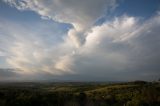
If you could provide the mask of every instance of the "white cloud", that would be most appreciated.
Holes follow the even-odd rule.
[[[55,74],[60,74],[62,70],[57,71],[54,67],[54,63],[59,59],[58,55],[64,54],[62,49],[60,52],[59,50],[68,45],[61,44],[63,41],[62,37],[64,37],[60,34],[64,34],[63,30],[56,31],[60,28],[55,24],[53,23],[50,24],[45,22],[36,22],[31,24],[25,23],[21,25],[17,25],[17,23],[11,22],[4,19],[3,19],[1,24],[0,25],[1,26],[3,26],[0,30],[2,32],[0,35],[0,41],[2,41],[0,47],[7,55],[5,57],[6,62],[8,63],[10,67],[19,69],[21,69],[17,71],[17,73],[24,74],[28,74],[39,73],[43,72]],[[57,54],[55,54],[59,52],[61,53]],[[61,39],[62,40],[58,40],[56,39]],[[65,51],[65,52],[69,49],[63,51]]]
[[[71,58],[67,55],[68,56],[61,56],[60,58],[55,65],[55,69],[64,71],[65,72],[66,71],[73,72],[73,70],[71,70],[73,63],[73,59]]]
[[[89,47],[93,46],[93,47],[100,45],[100,43],[104,43],[103,42],[107,43],[111,42],[109,43],[120,42],[126,40],[132,36],[136,30],[138,26],[137,25],[136,19],[134,17],[130,17],[125,16],[118,18],[117,18],[112,22],[107,22],[103,24],[100,26],[96,26],[92,28],[92,32],[88,33],[88,36],[86,38],[86,42],[85,46],[89,46]]]
[[[81,46],[84,42],[85,38],[85,32],[89,31],[91,26],[96,22],[96,20],[102,16],[104,12],[108,11],[116,7],[116,0],[80,0],[56,0],[3,0],[6,2],[13,6],[14,6],[20,10],[31,10],[36,12],[42,16],[43,17],[47,17],[56,21],[64,23],[68,23],[72,25],[73,25],[74,28],[69,31],[69,37],[73,43],[77,47]]]

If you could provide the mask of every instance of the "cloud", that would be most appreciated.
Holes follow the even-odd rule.
[[[61,27],[56,27],[58,23],[54,23],[54,25],[48,23],[44,23],[38,24],[36,23],[21,25],[3,20],[0,25],[1,35],[0,33],[2,44],[1,42],[0,48],[4,50],[7,53],[6,60],[12,67],[22,69],[15,72],[22,75],[27,75],[28,78],[35,76],[40,79],[43,75],[46,77],[52,75],[61,79],[92,80],[135,80],[139,79],[146,80],[150,80],[157,79],[160,75],[160,54],[160,49],[159,51],[160,43],[159,29],[160,27],[160,13],[143,22],[137,17],[124,15],[105,22],[101,25],[93,25],[98,18],[102,17],[104,11],[115,7],[116,1],[100,0],[95,1],[91,0],[80,1],[76,0],[68,0],[68,2],[65,0],[53,0],[47,1],[43,0],[33,0],[35,1],[27,0],[18,1],[16,0],[3,0],[12,5],[16,7],[20,10],[30,10],[34,11],[39,14],[46,19],[51,19],[63,23],[68,23],[74,26],[67,31],[62,31]],[[61,30],[59,33],[55,31]]]
[[[73,66],[73,59],[68,56],[62,56],[64,57],[60,57],[60,58],[56,64],[55,65],[55,69],[65,71],[74,71],[72,70],[71,70],[72,64]]]
[[[81,48],[77,50],[75,55],[73,55],[74,61],[74,66],[71,68],[77,72],[76,79],[85,80],[102,80],[100,81],[107,80],[138,80],[136,79],[145,80],[154,80],[158,79],[160,75],[159,67],[160,55],[159,57],[160,52],[158,48],[159,48],[160,44],[159,42],[160,38],[159,33],[160,23],[160,16],[157,15],[148,20],[143,23],[139,23],[140,19],[135,17],[131,17],[124,15],[126,16],[117,17],[112,21],[106,22],[102,25],[93,27],[91,32],[87,34],[86,43]],[[68,76],[71,78],[75,78],[73,74],[73,76]],[[84,79],[80,78],[83,77]]]
[[[15,74],[14,69],[0,69],[0,81],[5,80],[7,80],[12,79],[17,77],[16,72]]]
[[[5,55],[5,60],[10,67],[20,69],[22,69],[17,71],[17,73],[22,74],[28,74],[39,73],[43,72],[55,74],[55,75],[61,73],[61,69],[60,71],[56,71],[54,68],[54,64],[57,59],[58,61],[58,56],[59,55],[63,54],[63,53],[62,49],[59,54],[57,55],[56,56],[55,51],[60,51],[58,50],[67,45],[63,46],[63,38],[66,31],[60,30],[59,29],[59,25],[56,23],[48,23],[47,21],[43,22],[35,22],[31,24],[29,23],[18,24],[4,19],[1,19],[2,23],[1,22],[0,26],[4,26],[0,29],[1,30],[0,39],[2,41],[0,47],[3,51]]]
[[[0,56],[5,56],[5,53],[2,51],[0,51]]]
[[[43,17],[47,17],[50,19],[52,19],[59,22],[66,23],[73,25],[73,29],[70,30],[68,34],[69,36],[69,37],[73,43],[77,47],[81,46],[85,41],[85,33],[90,30],[90,28],[96,21],[99,18],[106,12],[116,7],[116,0],[80,0],[82,1],[76,0],[67,0],[69,1],[63,0],[46,0],[48,1],[40,0],[3,0],[6,2],[20,10],[30,10],[34,11],[39,14]]]
[[[135,17],[123,16],[117,17],[111,21],[106,22],[99,26],[92,27],[91,31],[86,34],[86,40],[85,44],[77,49],[75,49],[73,45],[70,41],[67,36],[63,37],[63,41],[59,42],[55,45],[51,45],[48,43],[42,41],[43,37],[40,36],[44,31],[36,33],[29,29],[24,27],[18,26],[14,26],[15,30],[11,32],[13,34],[7,33],[12,31],[8,26],[7,32],[2,32],[7,34],[10,39],[14,36],[14,41],[11,46],[7,46],[7,50],[9,55],[6,59],[7,61],[12,67],[22,69],[16,72],[22,75],[26,74],[30,75],[46,73],[54,75],[62,75],[64,79],[73,78],[77,75],[78,80],[84,80],[80,77],[85,77],[84,79],[88,80],[92,80],[96,78],[98,80],[128,80],[141,79],[145,79],[145,80],[158,78],[160,74],[159,69],[160,53],[159,49],[160,43],[158,42],[160,39],[159,34],[160,20],[160,16],[157,15],[141,24],[139,23],[139,19]],[[12,28],[14,24],[8,23],[11,28]],[[5,44],[9,45],[10,44],[4,43]],[[31,34],[34,33],[34,35]]]

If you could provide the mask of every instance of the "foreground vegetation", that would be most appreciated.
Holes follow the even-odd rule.
[[[151,82],[135,81],[137,82],[121,83],[110,83],[112,84],[104,83],[53,83],[1,83],[0,86],[0,106],[160,106],[160,83]]]

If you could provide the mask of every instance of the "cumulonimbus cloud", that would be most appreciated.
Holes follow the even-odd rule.
[[[66,0],[24,0],[20,1],[14,0],[3,0],[16,7],[20,10],[30,10],[34,11],[44,17],[47,17],[56,21],[73,25],[73,28],[70,29],[63,38],[63,40],[55,45],[51,45],[47,42],[43,42],[44,38],[38,34],[41,33],[35,33],[31,30],[24,30],[28,28],[16,26],[14,30],[11,28],[7,28],[11,33],[4,31],[7,36],[13,37],[14,35],[15,40],[11,46],[6,46],[10,55],[6,57],[7,62],[12,66],[23,70],[25,71],[21,73],[36,73],[43,72],[55,75],[65,74],[67,78],[67,73],[73,73],[79,75],[85,76],[89,79],[97,78],[101,80],[108,79],[108,80],[145,79],[151,79],[158,78],[160,74],[159,70],[160,56],[160,50],[158,49],[160,45],[159,41],[160,39],[159,33],[160,23],[160,15],[158,14],[152,17],[144,22],[139,23],[140,21],[138,17],[134,17],[125,15],[120,17],[117,17],[112,20],[104,22],[102,25],[93,26],[94,22],[100,17],[101,17],[105,9],[113,8],[115,5],[115,1],[101,0],[86,0],[82,1],[74,0],[69,0],[67,3]],[[43,33],[45,29],[41,28],[42,32]],[[34,35],[31,33],[34,33],[35,38],[31,37]],[[56,37],[61,35],[57,34]],[[27,38],[22,38],[25,36]],[[46,40],[49,41],[49,38]]]

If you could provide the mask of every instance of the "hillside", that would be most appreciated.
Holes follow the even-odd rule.
[[[110,84],[106,83],[87,83],[79,82],[69,83],[64,83],[60,82],[62,83],[25,83],[1,84],[0,87],[0,106],[27,106],[31,105],[44,106],[93,106],[124,106],[122,105],[129,106],[159,106],[160,104],[160,84],[158,83],[140,82],[118,83],[114,83]]]

